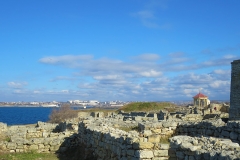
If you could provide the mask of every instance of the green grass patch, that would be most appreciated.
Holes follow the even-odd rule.
[[[157,111],[162,110],[166,108],[174,108],[175,105],[169,102],[133,102],[135,103],[130,103],[120,108],[119,111],[121,110],[125,112],[141,111],[144,112]]]
[[[0,160],[58,160],[58,158],[56,154],[52,153],[37,153],[33,151],[32,152],[16,153],[0,153]]]

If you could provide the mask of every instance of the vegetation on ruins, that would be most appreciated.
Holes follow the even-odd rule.
[[[0,141],[4,141],[11,142],[11,138],[4,133],[2,131],[0,134]],[[0,147],[0,149],[1,149],[1,148]]]
[[[117,110],[116,109],[112,109],[98,108],[93,108],[89,109],[85,109],[80,111],[83,112],[103,112],[104,116],[108,116],[106,115],[110,112],[116,112]]]
[[[175,105],[169,102],[132,102],[134,103],[130,103],[120,108],[119,111],[122,110],[120,111],[128,112],[139,111],[146,112],[153,111],[157,111],[165,109],[167,110],[170,109],[172,110]]]
[[[44,160],[57,160],[59,159],[57,155],[53,153],[38,153],[35,151],[30,151],[32,152],[16,153],[0,153],[0,159],[3,160],[24,160],[22,159],[27,160],[38,160],[36,159],[41,160],[39,159]]]
[[[49,122],[52,123],[59,123],[64,121],[65,120],[75,118],[78,116],[78,111],[75,110],[71,108],[69,104],[65,104],[58,109],[54,109],[50,115],[49,116]]]

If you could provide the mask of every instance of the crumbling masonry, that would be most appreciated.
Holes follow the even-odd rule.
[[[240,120],[240,60],[235,60],[231,63],[232,65],[231,80],[231,84],[230,101],[229,118],[231,120]]]

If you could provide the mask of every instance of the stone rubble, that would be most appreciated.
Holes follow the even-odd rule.
[[[240,135],[240,121],[229,121],[227,124],[220,119],[196,121],[186,121],[181,118],[164,118],[162,111],[160,114],[154,113],[121,113],[117,114],[109,112],[105,118],[103,113],[98,112],[94,113],[85,113],[79,113],[81,117],[58,124],[53,124],[40,122],[36,125],[14,126],[6,127],[6,124],[1,124],[0,128],[10,137],[10,141],[0,141],[0,150],[11,152],[23,152],[33,150],[40,152],[56,152],[63,153],[72,148],[85,146],[83,151],[85,158],[94,157],[99,160],[105,159],[114,160],[136,159],[151,160],[174,159],[187,159],[191,160],[198,159],[240,159],[239,149]],[[165,141],[170,137],[170,143]],[[128,128],[130,131],[123,131]],[[174,117],[173,113],[171,116]]]

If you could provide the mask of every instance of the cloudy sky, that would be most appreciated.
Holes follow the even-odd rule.
[[[0,6],[0,101],[65,101],[74,99],[108,101],[112,100],[133,101],[154,101],[191,100],[200,90],[212,100],[229,100],[230,86],[231,64],[233,60],[240,59],[240,9],[240,0],[210,0],[130,0],[90,0],[86,1],[72,0],[41,0],[37,1],[27,0],[11,0],[7,1],[1,0]]]

